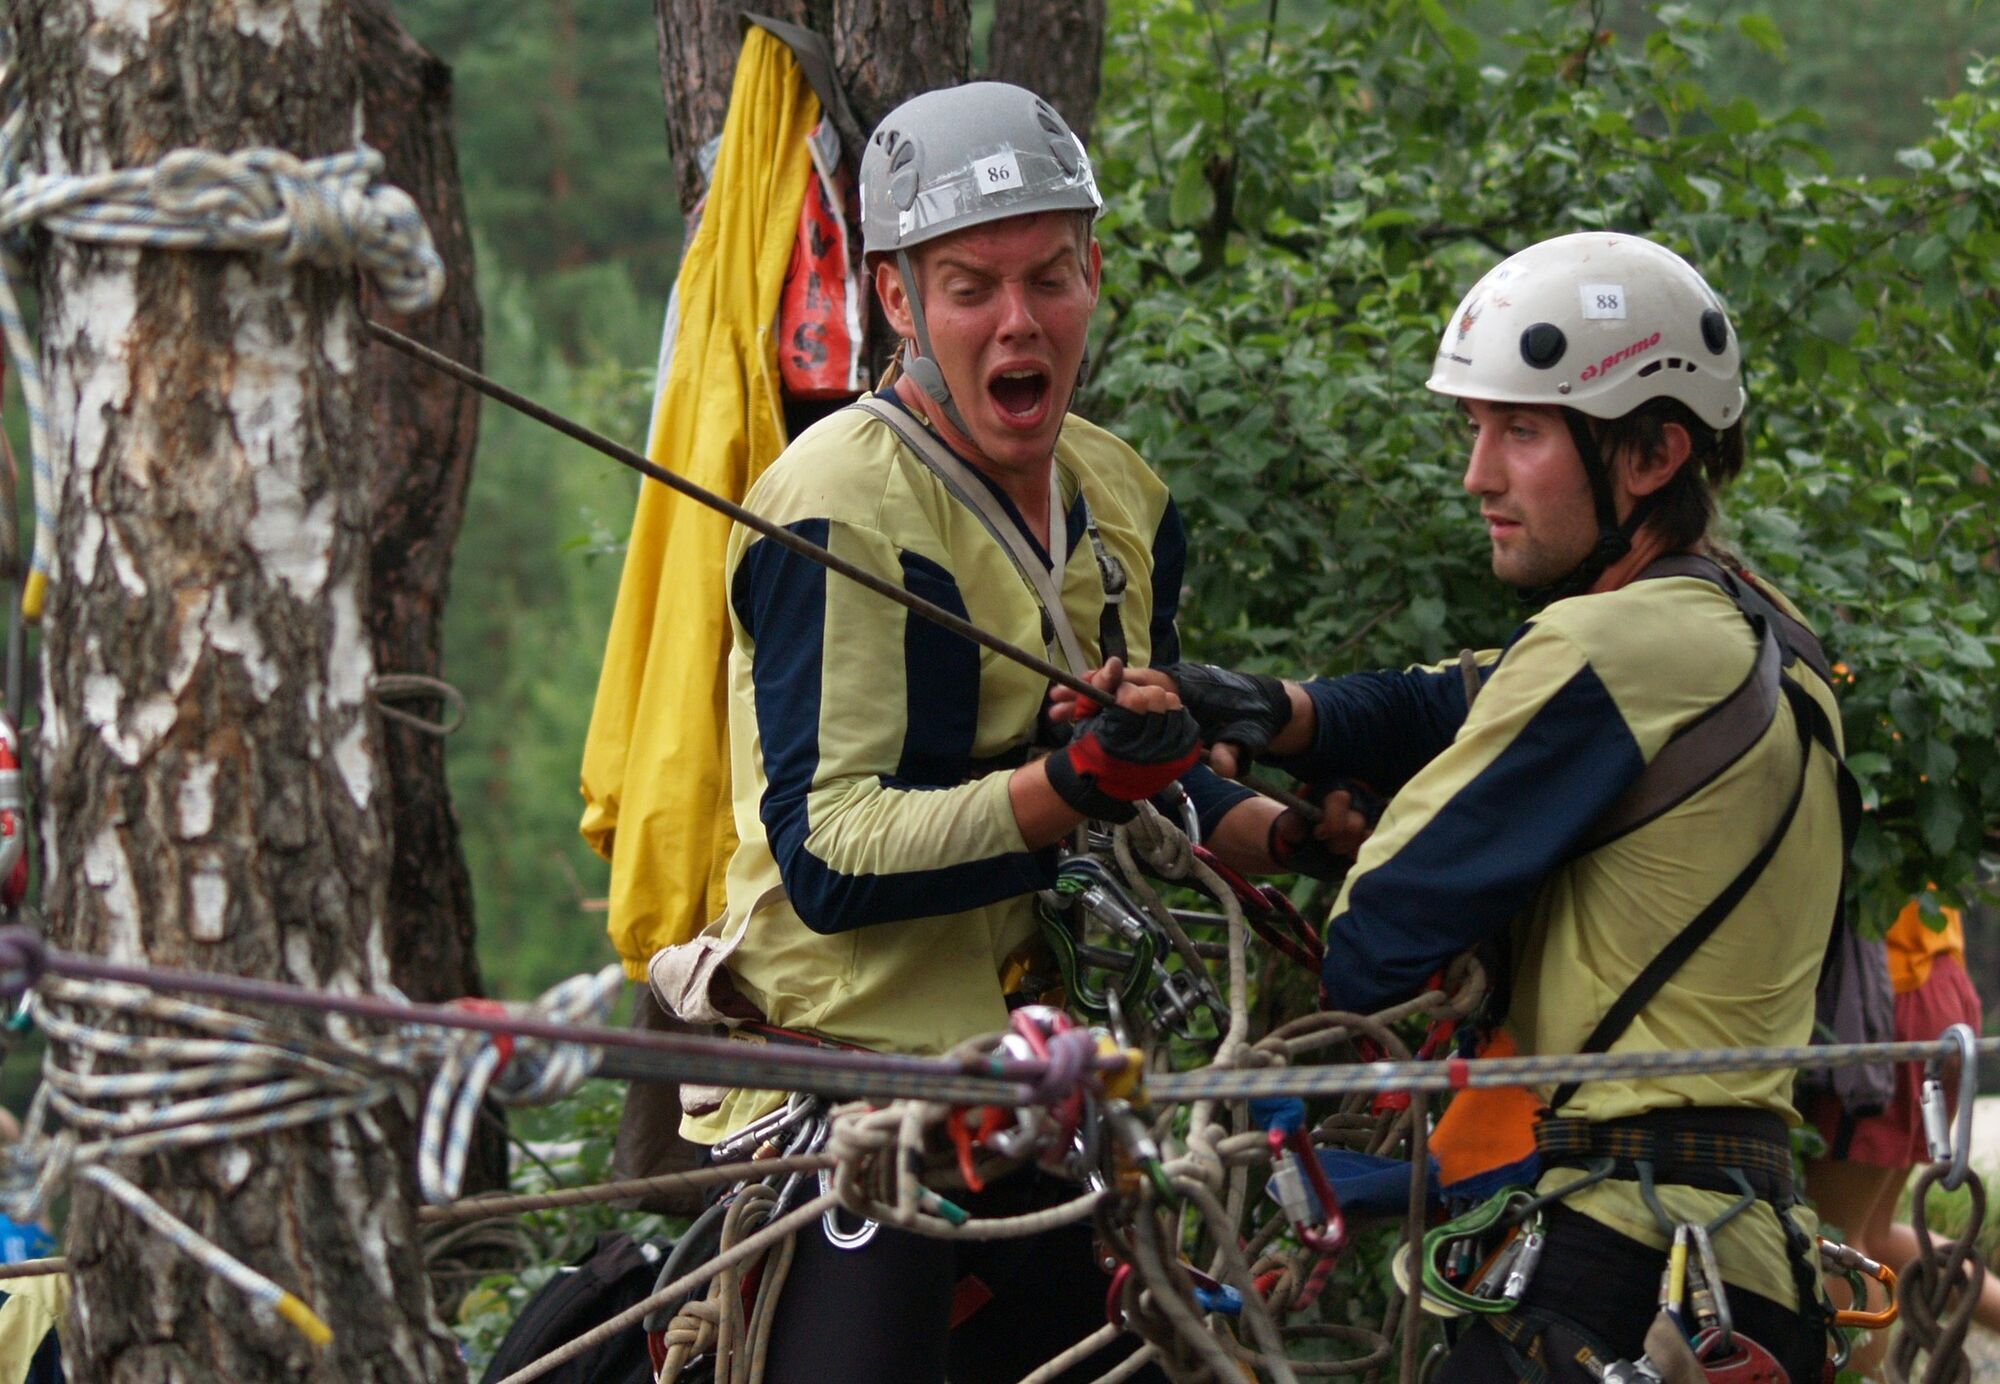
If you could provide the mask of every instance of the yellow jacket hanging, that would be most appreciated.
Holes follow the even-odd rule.
[[[608,932],[635,979],[654,950],[690,937],[723,905],[724,870],[736,844],[726,746],[724,659],[730,644],[724,573],[729,521],[659,485],[646,485],[638,502],[582,763],[583,836],[611,865]],[[747,29],[705,211],[685,253],[674,293],[678,312],[647,449],[649,457],[728,497],[739,498],[785,446],[773,328],[812,166],[807,137],[821,118],[820,104],[786,44],[759,27]]]

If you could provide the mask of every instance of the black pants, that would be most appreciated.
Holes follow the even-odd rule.
[[[766,1381],[774,1384],[1011,1384],[1105,1324],[1105,1300],[1111,1281],[1096,1263],[1088,1222],[1028,1238],[987,1242],[938,1240],[882,1227],[864,1248],[849,1251],[831,1245],[817,1222],[797,1236],[795,1256],[777,1304]],[[1016,1214],[1075,1196],[1076,1188],[1036,1173],[1018,1174],[967,1200],[976,1215]],[[1093,1380],[1138,1346],[1135,1337],[1126,1336],[1061,1377],[1065,1381]],[[970,1275],[992,1296],[955,1331],[949,1327],[956,1293]],[[1149,1365],[1134,1378],[1164,1384],[1164,1375]]]
[[[1572,1323],[1611,1351],[1613,1359],[1637,1360],[1644,1351],[1643,1338],[1657,1311],[1658,1289],[1667,1254],[1645,1246],[1580,1213],[1557,1204],[1548,1213],[1546,1248],[1522,1305]],[[1827,1338],[1805,1316],[1739,1287],[1729,1287],[1728,1298],[1736,1328],[1769,1350],[1785,1368],[1793,1384],[1819,1384],[1826,1358]],[[1466,1330],[1434,1378],[1433,1384],[1495,1384],[1520,1378],[1499,1332],[1482,1320]],[[1559,1349],[1545,1350],[1543,1362],[1553,1384],[1588,1383],[1593,1377]]]

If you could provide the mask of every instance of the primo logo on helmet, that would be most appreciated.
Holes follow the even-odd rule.
[[[1588,381],[1609,372],[1615,366],[1657,347],[1662,339],[1661,333],[1655,332],[1648,337],[1638,340],[1594,365],[1586,366],[1579,374],[1579,381]]]

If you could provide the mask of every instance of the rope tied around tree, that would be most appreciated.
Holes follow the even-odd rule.
[[[27,1007],[50,1040],[43,1075],[20,1139],[0,1157],[0,1209],[21,1222],[38,1220],[72,1175],[95,1184],[207,1270],[232,1284],[323,1347],[332,1333],[303,1301],[215,1245],[109,1165],[156,1153],[221,1146],[276,1131],[338,1121],[398,1098],[431,1076],[419,1151],[421,1183],[433,1200],[451,1200],[462,1179],[472,1119],[487,1091],[513,1104],[560,1100],[593,1071],[597,1052],[582,1045],[408,1025],[373,1035],[353,1035],[343,1020],[318,1033],[164,996],[133,984],[43,974],[47,952],[22,933],[0,933],[0,973],[37,978]],[[571,1023],[603,1019],[622,984],[621,968],[568,979],[530,1006],[494,1006],[505,1014],[540,1015]],[[115,1028],[99,1026],[91,1017],[108,1011],[125,1021]]]
[[[54,233],[81,242],[125,248],[245,252],[324,269],[360,268],[369,274],[393,310],[411,314],[436,304],[443,291],[446,269],[413,198],[398,188],[378,182],[384,166],[382,155],[368,146],[311,159],[267,147],[228,152],[193,148],[170,151],[152,166],[85,175],[30,172],[24,169],[27,104],[11,26],[0,26],[0,319],[28,412],[35,515],[34,555],[21,606],[31,620],[39,617],[55,564],[56,448],[51,433],[45,384],[17,295],[19,232],[38,222]]]

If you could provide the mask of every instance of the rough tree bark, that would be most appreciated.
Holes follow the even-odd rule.
[[[747,11],[806,26],[826,36],[833,45],[837,67],[863,134],[900,101],[921,91],[965,81],[970,61],[970,0],[771,0],[763,4],[738,0],[655,0],[668,135],[676,163],[677,187],[683,214],[691,210],[702,189],[698,155],[702,146],[721,132],[741,38],[741,15]],[[858,161],[860,150],[847,151]]]
[[[1088,146],[1101,79],[1106,0],[1076,0],[1072,3],[1053,3],[1049,0],[996,0],[989,42],[987,77],[1028,87],[1051,102]]]
[[[376,442],[366,491],[370,549],[367,624],[376,667],[381,673],[442,676],[443,621],[453,552],[463,517],[477,437],[479,399],[474,391],[373,342],[363,356]],[[482,321],[475,280],[472,243],[454,146],[450,68],[410,36],[383,0],[351,0],[351,17],[361,77],[365,140],[385,156],[385,179],[414,196],[447,269],[445,296],[435,308],[409,318],[392,310],[365,279],[360,302],[364,313],[476,368],[481,364]],[[413,999],[430,1001],[484,993],[477,956],[472,889],[446,779],[443,739],[387,719],[383,727],[390,804],[392,849],[385,930],[391,977]],[[503,1127],[483,1122],[467,1172],[467,1191],[504,1186],[507,1154]],[[418,702],[407,709],[438,715],[437,704]]]
[[[42,755],[48,916],[54,942],[130,962],[196,966],[349,991],[378,989],[391,979],[384,930],[389,808],[380,723],[369,702],[368,404],[352,276],[219,254],[107,251],[54,238],[41,246],[42,352],[58,439],[60,561],[45,621]],[[433,1317],[389,1109],[375,1116],[271,1135],[196,1155],[124,1160],[115,1166],[196,1229],[307,1300],[338,1332],[324,1353],[262,1313],[87,1185],[77,1187],[67,1231],[76,1298],[63,1351],[72,1378],[96,1380],[445,1380],[461,1376],[453,1341]],[[48,0],[13,9],[39,161],[52,173],[148,165],[171,147],[273,145],[307,157],[351,148],[359,132],[359,84],[345,6],[302,0],[218,6],[113,0]]]

